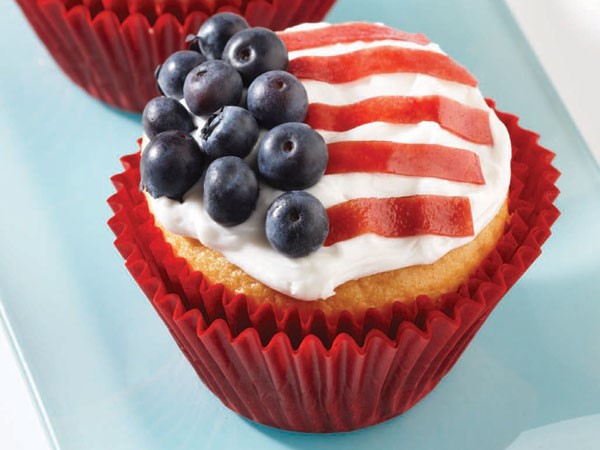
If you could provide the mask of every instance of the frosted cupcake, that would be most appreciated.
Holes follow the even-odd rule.
[[[430,391],[450,368],[499,299],[532,262],[558,213],[552,204],[557,173],[550,165],[551,154],[537,146],[534,135],[519,128],[514,117],[497,113],[478,91],[476,79],[422,35],[401,32],[381,25],[356,23],[335,25],[319,24],[290,29],[279,35],[289,53],[286,68],[306,94],[305,125],[289,125],[303,100],[294,93],[272,104],[269,89],[294,91],[295,82],[279,72],[240,82],[249,86],[245,105],[262,130],[224,113],[239,104],[239,98],[212,116],[190,96],[176,103],[184,109],[179,122],[164,131],[160,119],[147,119],[141,170],[144,189],[140,194],[139,154],[127,158],[127,172],[115,178],[119,191],[110,201],[117,213],[110,223],[117,233],[117,247],[203,380],[228,407],[263,424],[303,431],[342,431],[373,424],[403,412]],[[152,170],[167,152],[163,131],[188,163],[168,163],[177,173],[177,190],[159,182]],[[235,156],[214,152],[217,123],[230,142],[237,142],[235,126],[228,126],[230,120],[256,139]],[[189,72],[187,80],[211,75],[207,67]],[[218,161],[234,158],[240,170]],[[534,173],[541,182],[529,188]],[[235,191],[230,180],[242,180]]]

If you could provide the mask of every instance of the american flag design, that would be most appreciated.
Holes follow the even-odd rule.
[[[301,80],[306,89],[310,103],[306,121],[321,134],[328,145],[329,159],[325,174],[318,183],[307,190],[321,201],[328,213],[330,229],[324,246],[303,258],[289,258],[273,249],[265,238],[264,223],[267,208],[282,192],[262,183],[256,210],[246,222],[231,228],[222,227],[212,221],[203,207],[201,191],[191,189],[183,203],[164,198],[151,199],[152,210],[160,223],[173,233],[196,238],[205,245],[220,252],[226,259],[259,281],[280,292],[304,300],[327,298],[344,282],[373,274],[415,265],[433,263],[450,251],[471,241],[496,215],[505,201],[509,185],[511,145],[507,130],[486,103],[473,76],[423,35],[403,32],[379,24],[357,23],[331,25],[323,23],[302,25],[279,33],[289,50],[289,70]]]

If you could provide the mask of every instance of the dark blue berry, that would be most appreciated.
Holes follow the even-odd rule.
[[[188,133],[195,129],[195,125],[191,116],[184,106],[178,101],[172,98],[164,97],[156,97],[148,102],[143,111],[142,119],[144,131],[147,136],[151,138],[164,131],[177,130]]]
[[[247,97],[248,110],[255,116],[261,125],[267,128],[271,128],[277,125],[288,122],[303,122],[306,116],[308,105],[308,98],[306,90],[300,81],[290,73],[283,71],[271,71],[261,75],[253,81],[248,90]]]
[[[196,67],[188,74],[184,84],[184,97],[187,105],[191,112],[199,116],[207,116],[213,113],[220,108],[227,105],[238,105],[241,99],[243,88],[242,80],[238,72],[229,65],[219,60],[210,60]]]
[[[166,131],[157,135],[151,140],[142,153],[140,165],[142,187],[154,198],[165,196],[175,200],[182,201],[185,193],[200,179],[205,167],[205,157],[194,138],[188,134],[180,131]]]
[[[257,141],[259,134],[259,127],[253,115],[245,109],[237,106],[227,106],[222,108],[210,116],[201,131],[203,149],[210,159],[215,159],[224,156],[236,156],[243,158],[249,154]]]
[[[269,131],[262,139],[259,145],[257,158],[258,170],[263,179],[270,185],[280,190],[298,190],[310,187],[317,183],[324,173],[328,162],[328,152],[327,147],[321,135],[304,123],[287,123],[278,126]]]
[[[240,31],[234,35],[228,42],[223,52],[223,60],[227,62],[241,74],[245,85],[247,86],[257,77],[263,73],[273,70],[286,70],[288,65],[288,53],[284,43],[273,31],[260,27],[256,27]]]
[[[305,256],[315,251],[322,246],[329,232],[329,222],[327,213],[324,207],[316,197],[304,191],[291,191],[283,194],[274,200],[267,211],[266,220],[266,232],[267,238],[273,248],[290,257],[300,257]]]
[[[254,173],[242,159],[232,156],[227,156],[215,160],[209,166],[206,172],[204,182],[204,204],[207,212],[214,221],[226,227],[235,226],[247,220],[255,209],[259,192],[258,182]]]
[[[156,76],[159,89],[164,95],[177,99],[183,99],[183,87],[187,74],[195,67],[206,61],[206,58],[198,52],[187,50],[176,52],[170,55],[161,66],[157,69]]]
[[[233,13],[224,12],[216,14],[208,18],[201,26],[197,34],[200,49],[205,56],[210,59],[221,59],[224,48],[231,37],[240,31],[250,27],[244,18]]]

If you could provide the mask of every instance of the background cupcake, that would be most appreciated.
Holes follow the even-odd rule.
[[[334,0],[291,0],[281,1],[251,0],[190,0],[157,1],[150,0],[16,0],[20,7],[41,40],[64,72],[77,84],[93,96],[113,106],[130,111],[141,112],[147,101],[158,94],[154,74],[155,68],[165,60],[168,55],[187,46],[185,39],[187,35],[196,33],[206,18],[218,12],[230,11],[240,14],[253,26],[263,26],[277,30],[299,23],[321,20],[333,4]]]

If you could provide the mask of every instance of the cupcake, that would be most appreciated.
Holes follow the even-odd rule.
[[[198,66],[186,75],[183,100],[162,98],[151,100],[144,113],[142,152],[122,158],[126,171],[112,178],[118,192],[108,200],[116,215],[109,222],[127,266],[206,385],[232,410],[257,422],[284,429],[313,432],[346,431],[378,423],[406,411],[433,389],[450,369],[500,299],[533,262],[559,213],[552,203],[558,193],[552,153],[537,144],[537,135],[519,127],[517,117],[496,111],[493,102],[483,98],[472,75],[421,34],[404,33],[375,23],[302,25],[278,34],[290,60],[252,79],[239,66],[241,82],[228,68]],[[195,86],[214,75],[226,93],[243,90],[214,113],[207,96],[194,95]]]
[[[93,96],[111,105],[128,111],[141,112],[147,102],[158,94],[153,72],[171,53],[187,48],[186,37],[197,32],[202,23],[209,17],[219,12],[232,12],[243,15],[249,24],[279,30],[289,26],[307,21],[317,21],[323,18],[333,4],[333,0],[294,0],[285,2],[226,0],[211,1],[207,0],[140,1],[128,0],[119,1],[107,0],[16,0],[40,39],[61,68],[74,82]]]

